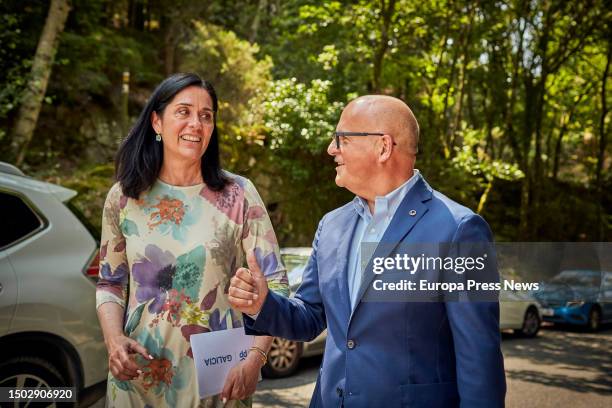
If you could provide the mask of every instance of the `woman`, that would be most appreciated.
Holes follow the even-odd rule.
[[[250,396],[254,391],[271,342],[270,337],[258,337],[245,360],[231,370],[221,394],[204,400],[199,399],[197,380],[189,339],[192,334],[243,326],[241,315],[231,309],[227,300],[229,281],[248,253],[254,251],[272,289],[287,296],[288,289],[286,273],[281,263],[277,241],[264,205],[252,183],[244,178],[221,170],[216,122],[218,102],[212,85],[193,74],[176,74],[163,81],[154,92],[117,154],[116,163],[117,182],[109,191],[104,208],[100,256],[100,279],[97,285],[97,310],[109,355],[109,374],[107,405],[113,407],[140,406],[167,407],[222,406],[250,406]]]

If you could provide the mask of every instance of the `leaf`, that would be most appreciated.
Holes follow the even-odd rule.
[[[247,214],[247,219],[251,220],[258,219],[266,215],[266,212],[264,208],[260,206],[256,205],[249,208]]]
[[[190,340],[190,336],[194,334],[196,334],[210,332],[210,329],[207,328],[202,326],[196,325],[186,325],[181,327],[181,332],[184,338],[188,341]]]
[[[121,223],[121,229],[124,235],[134,235],[139,236],[139,234],[138,227],[136,223],[128,219],[124,219]]]
[[[126,246],[126,242],[125,239],[121,239],[114,248],[113,251],[116,252],[122,252],[124,251]]]
[[[217,294],[217,291],[219,284],[217,284],[208,293],[203,299],[201,303],[200,308],[203,310],[210,310],[215,303]]]
[[[136,309],[130,316],[124,330],[128,336],[135,330],[139,323],[140,322],[145,305],[145,303],[141,303]]]

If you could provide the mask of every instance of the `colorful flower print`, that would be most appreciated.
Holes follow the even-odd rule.
[[[132,268],[132,275],[134,279],[138,284],[136,292],[136,300],[141,303],[153,300],[148,309],[152,313],[160,313],[166,300],[167,293],[172,287],[175,270],[175,259],[171,252],[167,251],[163,251],[155,245],[150,244],[145,247],[145,257],[140,260],[133,263]]]
[[[244,199],[244,189],[236,183],[232,181],[226,188],[219,192],[212,190],[205,185],[200,192],[200,195],[218,209],[222,213],[226,215],[231,220],[237,224],[241,225],[243,222],[243,208],[242,204]]]
[[[136,340],[140,342],[154,358],[153,360],[146,360],[137,354],[137,361],[142,368],[143,373],[141,377],[143,386],[147,392],[153,392],[156,396],[164,395],[166,402],[169,406],[177,406],[177,396],[181,389],[185,387],[189,382],[189,378],[192,373],[193,361],[186,356],[176,358],[170,349],[164,347],[164,342],[158,327],[152,333],[144,331],[140,333]]]

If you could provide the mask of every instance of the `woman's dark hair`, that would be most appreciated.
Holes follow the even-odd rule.
[[[151,122],[152,113],[155,112],[161,117],[165,109],[177,93],[190,86],[197,86],[206,90],[212,99],[215,120],[214,127],[208,146],[202,158],[201,170],[204,182],[212,191],[222,191],[229,181],[222,172],[220,164],[219,143],[216,122],[216,115],[218,108],[218,100],[213,85],[202,79],[197,75],[192,73],[178,73],[167,78],[157,86],[142,111],[134,126],[120,146],[115,159],[116,178],[120,183],[123,192],[126,196],[137,199],[142,192],[148,190],[155,182],[161,169],[163,158],[163,144],[156,141],[156,133],[153,128]]]

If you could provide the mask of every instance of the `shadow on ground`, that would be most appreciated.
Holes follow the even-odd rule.
[[[530,370],[506,370],[506,374],[509,379],[513,379],[550,386],[563,388],[583,393],[596,393],[602,395],[612,395],[612,326],[608,325],[596,333],[587,332],[583,329],[570,326],[555,326],[542,328],[546,331],[550,331],[553,336],[541,336],[534,339],[522,339],[516,336],[504,334],[502,346],[505,358],[512,357],[517,357],[528,361],[539,366],[553,365],[559,368],[567,370],[575,370],[577,375],[572,377],[562,374]]]

